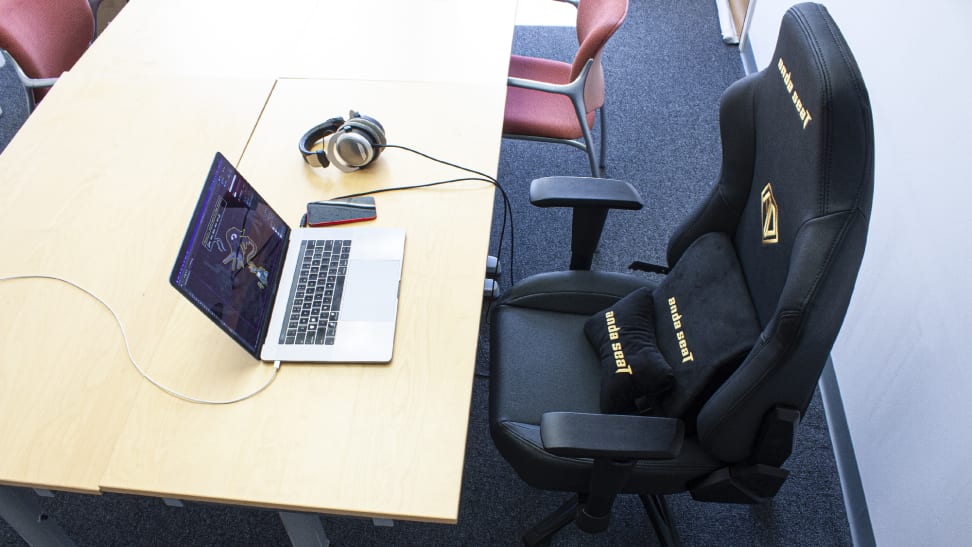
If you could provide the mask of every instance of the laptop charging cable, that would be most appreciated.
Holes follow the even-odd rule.
[[[113,308],[101,298],[89,290],[69,280],[53,275],[46,275],[34,274],[32,275],[16,275],[0,277],[0,282],[34,279],[57,281],[68,285],[86,294],[98,302],[112,314],[118,326],[123,338],[128,359],[142,377],[154,386],[170,396],[192,403],[211,405],[225,405],[237,403],[251,398],[264,391],[273,383],[277,376],[281,365],[281,361],[274,361],[273,370],[268,380],[254,391],[238,397],[223,400],[203,399],[184,394],[166,386],[150,376],[137,362],[132,352],[127,333],[119,316]]]

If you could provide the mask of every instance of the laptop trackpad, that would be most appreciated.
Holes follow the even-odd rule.
[[[340,317],[342,321],[394,321],[396,315],[401,267],[401,262],[394,260],[351,260],[342,300]]]

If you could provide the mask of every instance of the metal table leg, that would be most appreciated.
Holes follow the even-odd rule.
[[[283,523],[292,544],[296,547],[328,547],[330,543],[322,524],[318,514],[314,513],[305,513],[278,511],[279,515]]]
[[[0,486],[0,515],[29,545],[71,547],[76,546],[60,526],[42,510],[37,502],[35,493],[31,489],[6,486]]]

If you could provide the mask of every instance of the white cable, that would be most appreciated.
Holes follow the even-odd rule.
[[[266,383],[253,392],[233,399],[223,400],[211,400],[196,398],[179,392],[165,386],[153,378],[138,364],[133,355],[125,328],[120,318],[113,308],[97,295],[75,283],[60,277],[49,275],[35,274],[33,275],[17,275],[0,277],[0,282],[25,279],[42,279],[58,281],[78,289],[96,300],[112,314],[122,334],[129,360],[143,378],[162,391],[169,395],[188,402],[200,404],[221,405],[231,404],[243,401],[253,397],[263,391],[272,384],[278,373],[281,363],[275,360],[272,374]]]

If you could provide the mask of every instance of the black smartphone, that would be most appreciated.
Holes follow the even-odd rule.
[[[319,227],[371,220],[376,218],[376,209],[374,197],[364,196],[360,197],[311,202],[307,204],[306,224],[310,227]]]

